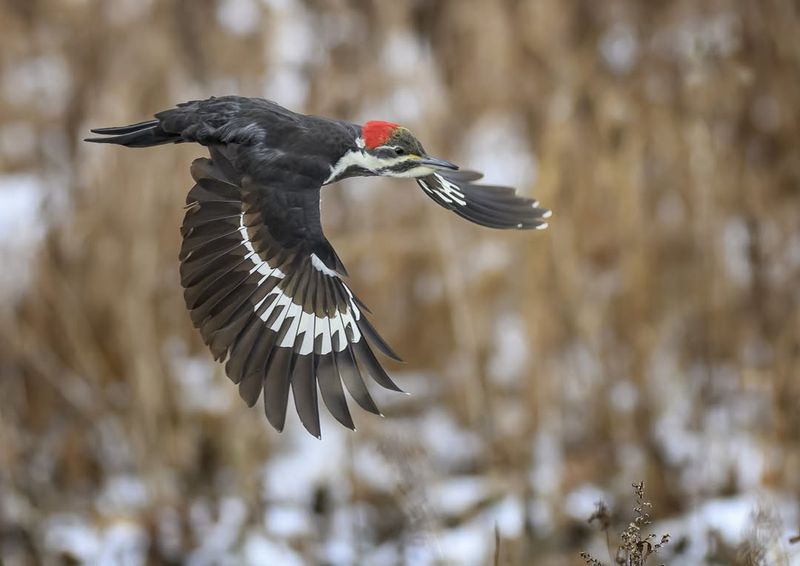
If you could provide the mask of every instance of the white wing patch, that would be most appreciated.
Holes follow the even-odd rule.
[[[348,308],[344,311],[337,311],[333,317],[318,317],[313,313],[305,312],[301,304],[296,303],[292,297],[284,293],[277,285],[254,306],[254,311],[265,323],[276,309],[282,308],[283,312],[270,324],[269,329],[274,332],[279,332],[286,319],[291,319],[291,325],[281,341],[277,346],[287,348],[295,347],[298,336],[303,335],[297,353],[301,355],[308,355],[313,351],[315,342],[321,336],[321,342],[318,354],[323,355],[333,352],[334,337],[337,333],[338,352],[343,351],[349,343],[355,343],[361,340],[362,335],[356,322],[362,317],[352,293],[336,272],[327,267],[317,255],[312,253],[309,258],[311,267],[328,277],[335,277],[344,288],[348,295]],[[249,251],[247,255],[254,265],[251,273],[256,271],[263,276],[258,283],[259,287],[271,276],[283,279],[287,276],[278,268],[263,260],[255,250],[249,238],[242,213],[239,230],[244,247]],[[348,338],[348,329],[352,336],[352,340]],[[265,304],[270,306],[264,309]]]
[[[332,277],[338,277],[337,273],[326,266],[322,260],[313,252],[310,257],[312,266],[316,269],[321,272],[325,275]]]
[[[254,271],[257,271],[259,274],[267,276],[271,275],[282,279],[286,276],[280,269],[271,267],[268,263],[262,260],[250,241],[246,226],[244,223],[244,213],[241,213],[239,220],[239,231],[244,245],[248,252],[248,256],[255,266]]]
[[[439,183],[439,187],[432,187],[423,179],[419,179],[418,182],[426,192],[437,197],[446,203],[450,204],[454,203],[462,206],[466,206],[466,197],[459,187],[438,174],[433,174]]]

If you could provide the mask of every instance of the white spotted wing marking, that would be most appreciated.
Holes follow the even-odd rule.
[[[334,277],[338,277],[338,274],[333,270],[327,267],[321,259],[313,252],[310,256],[311,263],[314,268],[319,271],[328,276]]]
[[[281,279],[285,278],[285,274],[280,269],[271,266],[260,258],[259,254],[255,250],[249,238],[247,231],[247,227],[244,223],[244,213],[240,213],[239,218],[239,230],[243,243],[248,252],[247,256],[255,266],[250,272],[257,272],[262,275],[267,276],[271,275]]]
[[[428,183],[423,179],[418,179],[418,182],[424,190],[433,196],[436,196],[447,204],[457,204],[461,206],[467,206],[466,197],[459,187],[436,173],[432,175],[438,180],[439,187],[430,187]]]
[[[312,253],[308,259],[310,267],[328,277],[335,278],[348,294],[348,308],[344,311],[337,311],[333,317],[320,317],[313,313],[305,312],[302,305],[296,302],[277,285],[262,299],[254,306],[254,310],[262,321],[267,322],[275,309],[282,308],[284,312],[271,323],[269,330],[278,333],[285,320],[291,319],[291,326],[277,346],[285,348],[292,348],[296,346],[297,337],[303,335],[296,352],[301,355],[310,354],[314,349],[314,344],[321,336],[319,355],[330,354],[335,343],[337,352],[343,351],[349,343],[355,343],[361,340],[362,334],[358,326],[361,314],[351,291],[335,271],[327,267],[317,255]],[[257,272],[263,276],[257,284],[262,285],[270,276],[284,279],[286,274],[262,259],[253,246],[244,223],[244,214],[240,214],[239,232],[243,243],[248,252],[247,256],[254,265],[250,273]],[[348,329],[352,338],[348,338]]]
[[[443,207],[453,211],[460,216],[477,224],[499,229],[546,229],[548,225],[543,221],[551,215],[550,211],[539,207],[538,201],[517,195],[513,189],[505,187],[496,187],[477,184],[472,182],[482,177],[477,173],[467,171],[452,174],[457,177],[451,179],[447,174],[434,173],[426,177],[418,178],[417,182],[426,194]]]

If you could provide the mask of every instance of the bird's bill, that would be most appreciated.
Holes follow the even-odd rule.
[[[460,168],[458,166],[448,161],[433,157],[427,156],[422,158],[417,162],[418,164],[436,169],[458,170]]]

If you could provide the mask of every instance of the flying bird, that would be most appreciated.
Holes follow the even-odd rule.
[[[321,187],[352,176],[377,176],[414,178],[425,194],[441,206],[476,224],[499,229],[544,229],[550,213],[535,200],[517,196],[513,188],[475,184],[483,176],[428,154],[409,129],[390,122],[370,121],[360,125],[340,120],[296,113],[265,99],[226,96],[188,102],[156,114],[154,119],[126,126],[92,129],[99,136],[85,140],[137,148],[193,141],[209,148],[210,158],[197,158],[190,167],[195,184],[189,191],[181,231],[180,276],[189,315],[217,361],[225,361],[225,373],[238,387],[241,398],[252,408],[263,391],[265,417],[279,431],[283,430],[290,389],[302,424],[313,435],[320,438],[318,391],[331,414],[344,426],[355,429],[344,390],[366,411],[381,415],[365,384],[365,375],[387,389],[400,391],[377,360],[369,344],[390,358],[400,359],[366,319],[367,309],[344,280],[348,272],[323,232],[320,220]]]

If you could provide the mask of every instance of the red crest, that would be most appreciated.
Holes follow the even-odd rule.
[[[395,129],[399,127],[397,124],[383,121],[367,121],[362,128],[362,134],[365,145],[368,149],[373,149],[384,144],[391,136]]]

